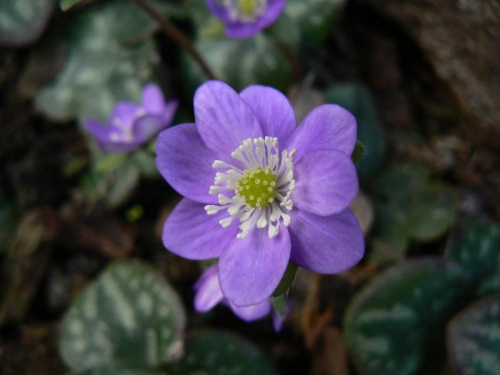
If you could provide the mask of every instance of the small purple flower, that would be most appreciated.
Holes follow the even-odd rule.
[[[141,146],[170,124],[178,107],[178,101],[174,100],[166,102],[160,89],[156,84],[149,84],[143,88],[142,97],[142,103],[138,104],[130,102],[120,102],[116,105],[111,114],[109,120],[109,125],[105,125],[93,120],[85,120],[84,125],[88,130],[96,139],[101,149],[105,151],[114,153],[125,152],[135,149]]]
[[[249,38],[255,35],[265,28],[273,24],[283,11],[286,5],[286,0],[206,0],[208,7],[215,16],[225,23],[226,27],[225,32],[227,37],[241,39]]]
[[[221,303],[227,306],[241,319],[248,322],[258,320],[268,315],[271,311],[271,304],[269,299],[266,300],[256,305],[241,307],[237,306],[225,299],[220,287],[218,275],[218,266],[215,265],[208,268],[197,281],[194,286],[196,293],[194,301],[194,307],[199,312],[206,312],[210,310],[218,304]],[[280,332],[285,319],[273,311],[273,326],[276,332]]]
[[[350,157],[355,145],[357,128],[355,119],[349,112],[336,105],[326,104],[316,108],[297,126],[294,110],[285,96],[273,88],[262,86],[250,86],[239,94],[223,82],[211,81],[202,85],[195,94],[194,105],[196,123],[184,124],[167,129],[160,134],[157,145],[157,168],[173,188],[185,197],[171,213],[164,226],[163,243],[167,249],[185,258],[197,260],[218,258],[220,286],[225,297],[237,306],[256,305],[267,300],[278,285],[290,261],[301,267],[323,274],[339,273],[351,267],[362,258],[364,251],[364,239],[357,220],[348,207],[358,192],[358,181],[355,167]]]

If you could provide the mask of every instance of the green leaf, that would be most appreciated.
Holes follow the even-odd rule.
[[[353,299],[346,313],[344,325],[345,329],[344,333],[347,347],[360,373],[375,375],[411,375],[416,373],[419,368],[427,350],[433,350],[428,344],[427,339],[432,332],[436,331],[456,306],[464,284],[464,280],[461,268],[453,263],[438,259],[429,258],[401,263],[373,279],[371,283]]]
[[[447,328],[447,337],[448,355],[455,374],[480,375],[497,375],[500,368],[500,293],[480,300],[457,315],[449,324]]]
[[[120,374],[124,373],[137,374],[149,373],[160,365],[169,362],[181,354],[183,344],[181,338],[185,324],[185,314],[179,297],[158,271],[145,264],[129,261],[120,261],[111,265],[93,282],[86,287],[82,293],[73,303],[63,319],[59,344],[60,355],[74,373],[111,374]]]
[[[111,169],[103,171],[92,170],[89,174],[84,176],[82,187],[87,201],[93,202],[102,201],[110,208],[116,208],[125,202],[132,194],[139,183],[141,173],[138,167],[127,158],[125,161]]]
[[[149,16],[139,9],[130,0],[110,2],[87,10],[81,14],[68,26],[68,30],[58,32],[56,37],[62,37],[67,47],[67,58],[61,71],[56,79],[37,93],[34,101],[44,114],[57,121],[66,121],[75,118],[82,120],[88,118],[106,122],[112,109],[117,102],[125,100],[139,101],[143,84],[152,79],[154,63],[158,58],[151,36],[158,26]],[[168,6],[158,6],[165,2],[150,2],[163,14],[168,13]]]
[[[354,150],[351,156],[352,159],[355,165],[356,163],[356,165],[362,160],[365,150],[365,146],[358,140],[357,139]]]
[[[159,175],[158,170],[156,166],[155,154],[147,150],[139,149],[132,154],[132,161],[137,167],[140,171],[142,176],[150,177],[154,177]]]
[[[289,17],[293,22],[299,26],[301,37],[301,47],[305,50],[309,50],[319,45],[333,25],[340,6],[346,1],[344,0],[288,0],[284,13],[281,17]]]
[[[380,166],[384,157],[386,146],[384,130],[379,119],[375,104],[368,90],[361,86],[353,84],[338,84],[327,89],[324,93],[325,100],[329,103],[337,104],[351,112],[356,117],[358,128],[358,137],[365,147],[366,152],[363,158],[357,165],[358,173],[361,179],[366,179],[372,176]]]
[[[19,46],[29,44],[38,39],[45,27],[51,15],[54,8],[54,0],[2,0],[1,4],[0,19],[0,45]]]
[[[274,367],[268,358],[263,354],[252,344],[233,334],[222,331],[207,330],[193,333],[188,337],[187,344],[187,355],[178,363],[169,365],[167,369],[169,375],[200,375],[204,374],[231,375],[276,375]]]
[[[267,32],[270,37],[293,48],[299,45],[301,38],[301,31],[299,25],[288,15],[285,13],[283,13]]]
[[[244,40],[233,40],[225,38],[198,38],[195,42],[195,47],[210,67],[217,78],[225,82],[238,91],[252,84],[262,84],[271,86],[285,92],[291,80],[291,67],[280,48],[269,38],[261,34],[253,38]],[[193,91],[206,80],[195,61],[184,53],[185,65],[185,73],[189,87]]]
[[[440,237],[448,230],[455,220],[457,203],[454,191],[445,184],[430,180],[430,173],[423,165],[408,163],[400,163],[392,166],[378,177],[374,182],[373,189],[374,206],[376,213],[374,235],[377,249],[373,255],[374,258],[385,257],[387,261],[403,258],[409,239],[424,242],[432,241]],[[385,255],[376,254],[380,248],[390,249]]]
[[[279,284],[273,294],[274,297],[282,296],[281,295],[286,293],[291,287],[296,277],[298,266],[291,262],[290,261],[281,280]]]
[[[281,317],[285,317],[287,312],[287,297],[285,293],[275,297],[271,297],[271,301],[273,308]]]
[[[448,258],[457,262],[463,266],[467,276],[470,280],[477,288],[477,293],[482,296],[487,294],[500,292],[500,226],[484,218],[476,217],[468,220],[464,228],[459,229],[455,235],[447,254]]]
[[[59,1],[60,7],[63,11],[67,11],[68,10],[74,6],[78,4],[83,2],[85,0],[61,0]]]

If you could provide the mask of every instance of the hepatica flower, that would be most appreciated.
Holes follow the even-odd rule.
[[[210,310],[218,304],[221,303],[227,306],[241,319],[248,322],[261,319],[269,314],[272,311],[270,299],[267,299],[260,303],[252,306],[239,307],[225,298],[220,287],[218,276],[218,266],[215,265],[208,268],[197,281],[194,287],[196,293],[194,303],[195,309],[199,312],[206,312]],[[273,311],[273,326],[276,332],[280,331],[282,327],[284,318]]]
[[[224,296],[236,306],[256,305],[269,298],[281,280],[289,261],[309,270],[328,274],[341,272],[357,263],[364,253],[364,240],[357,220],[348,208],[358,191],[358,181],[356,171],[350,157],[356,141],[356,121],[350,113],[336,105],[323,105],[315,109],[297,126],[293,109],[284,95],[271,87],[251,86],[238,94],[223,82],[211,81],[201,86],[194,97],[195,123],[178,125],[162,132],[157,143],[157,168],[172,187],[185,197],[172,212],[164,225],[163,242],[166,248],[183,257],[197,260],[219,258],[219,282]]]
[[[105,125],[93,120],[85,120],[84,125],[87,129],[96,139],[101,149],[108,152],[126,152],[140,147],[165,128],[171,123],[176,111],[178,107],[178,102],[174,100],[166,102],[160,89],[156,84],[149,84],[143,89],[142,96],[142,102],[138,104],[130,102],[119,102],[113,110],[109,118],[109,124]]]
[[[206,0],[208,6],[212,13],[223,22],[226,26],[225,32],[227,37],[242,39],[251,37],[255,35],[265,28],[274,23],[283,11],[286,5],[286,0]]]

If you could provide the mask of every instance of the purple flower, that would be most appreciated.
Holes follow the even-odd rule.
[[[226,24],[225,32],[227,37],[241,39],[249,38],[259,33],[260,31],[274,23],[283,11],[286,5],[286,0],[206,0],[208,6],[213,14]]]
[[[88,130],[96,139],[99,145],[104,151],[116,153],[121,152],[126,152],[137,148],[143,145],[159,132],[168,126],[171,122],[178,107],[178,102],[175,100],[165,102],[163,95],[159,87],[154,84],[149,84],[143,88],[142,97],[142,103],[138,104],[130,102],[119,102],[111,113],[108,126],[92,120],[85,120],[84,125]]]
[[[237,306],[256,305],[268,299],[278,285],[290,261],[306,269],[326,274],[342,272],[357,263],[364,254],[364,239],[357,220],[348,207],[358,192],[358,181],[355,167],[350,157],[355,145],[357,128],[355,118],[340,106],[327,104],[317,107],[297,126],[294,111],[286,97],[275,89],[263,86],[250,86],[238,94],[223,82],[211,81],[201,86],[194,95],[195,123],[184,124],[167,129],[160,134],[157,146],[157,168],[173,188],[185,197],[171,213],[164,226],[163,243],[166,248],[183,257],[196,260],[219,258],[219,281],[224,296]]]
[[[269,299],[255,305],[242,307],[239,307],[225,299],[220,287],[218,275],[218,266],[215,265],[208,268],[197,281],[194,286],[196,293],[194,301],[194,307],[199,312],[206,312],[210,310],[218,304],[221,303],[227,306],[241,319],[248,322],[258,320],[268,315],[271,311],[271,304]],[[280,332],[285,319],[273,311],[273,326],[276,332]]]

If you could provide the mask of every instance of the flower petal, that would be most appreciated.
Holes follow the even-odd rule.
[[[225,35],[230,38],[237,39],[247,39],[253,37],[261,31],[262,27],[258,27],[256,23],[247,24],[236,22],[226,24]]]
[[[224,297],[220,288],[218,277],[218,266],[211,266],[204,272],[195,285],[196,292],[194,301],[194,305],[195,309],[199,312],[205,312],[210,310],[216,305],[223,300]]]
[[[292,198],[295,206],[302,210],[321,216],[328,216],[341,212],[353,201],[357,194],[359,186],[356,170],[354,164],[350,158],[342,152],[334,150],[316,151],[308,153],[294,166],[294,175],[296,183]]]
[[[210,259],[219,257],[223,249],[232,246],[236,239],[239,228],[235,222],[231,226],[224,228],[219,224],[219,220],[223,218],[227,214],[223,212],[213,215],[208,215],[205,210],[203,204],[184,198],[175,208],[168,218],[164,226],[163,233],[163,244],[167,249],[176,254],[187,259],[198,260]]]
[[[111,133],[120,133],[120,130],[110,125],[104,125],[98,122],[91,120],[84,120],[84,125],[87,130],[95,137],[97,141],[99,146],[103,151],[115,153],[127,152],[132,150],[140,146],[140,142],[119,142],[111,140]]]
[[[230,302],[230,307],[235,314],[240,318],[245,321],[249,322],[250,321],[254,321],[260,319],[264,317],[269,313],[271,309],[271,305],[268,299],[258,304],[250,306],[242,307],[237,306]]]
[[[289,228],[292,246],[291,261],[304,268],[323,274],[332,274],[341,272],[351,267],[360,261],[364,253],[364,242],[363,235],[357,220],[351,211],[347,209],[338,214],[330,216],[318,216],[298,209],[293,211],[293,215]]]
[[[337,105],[326,104],[316,108],[308,114],[290,138],[286,149],[290,150],[295,147],[297,152],[294,158],[295,163],[307,153],[312,151],[333,149],[341,151],[350,156],[355,146],[357,134],[357,125],[354,116],[348,111]]]
[[[204,142],[211,151],[221,160],[232,162],[231,154],[236,148],[240,146],[243,140],[249,138],[253,138],[262,136],[262,130],[252,110],[239,96],[233,89],[223,82],[217,81],[210,81],[199,87],[195,94],[194,103],[196,123],[199,133]]]
[[[100,123],[96,121],[92,120],[84,120],[83,123],[84,127],[100,142],[109,142],[111,134],[115,131],[114,127]]]
[[[232,20],[229,13],[225,7],[218,5],[216,0],[206,0],[206,2],[207,6],[212,13],[218,18],[225,23],[232,22]]]
[[[119,123],[120,127],[124,127],[129,129],[132,125],[135,118],[141,115],[141,106],[135,103],[129,102],[119,102],[114,108],[110,116],[109,122],[113,126],[118,126],[117,123]]]
[[[237,306],[248,306],[258,304],[269,298],[278,285],[286,269],[290,255],[290,238],[286,227],[281,227],[278,235],[270,240],[267,230],[261,229],[255,229],[245,238],[234,241],[222,251],[219,263],[219,277],[221,288],[226,298]]]
[[[286,6],[286,0],[269,0],[268,3],[267,8],[265,12],[257,21],[257,26],[261,29],[265,28],[275,22],[284,10]]]
[[[153,114],[160,115],[165,111],[166,105],[163,94],[161,90],[158,85],[152,83],[145,86],[142,93],[142,106],[148,113]]]
[[[218,203],[217,198],[209,194],[209,190],[214,181],[215,176],[215,172],[212,167],[215,157],[212,153],[205,145],[200,137],[195,124],[183,124],[166,129],[159,135],[156,150],[157,157],[156,162],[158,170],[171,186],[182,195],[194,201],[205,203]]]
[[[150,139],[160,131],[167,125],[160,116],[156,115],[144,115],[135,120],[133,124],[133,139],[142,144],[146,142]]]
[[[240,94],[240,96],[254,112],[262,128],[264,136],[278,137],[280,144],[285,145],[287,140],[297,127],[297,123],[294,111],[288,99],[280,92],[274,88],[257,85],[252,85],[243,90]]]

